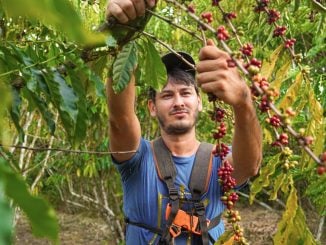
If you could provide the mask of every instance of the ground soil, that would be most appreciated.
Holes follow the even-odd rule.
[[[60,224],[60,240],[62,245],[115,245],[116,243],[113,237],[110,236],[110,230],[108,225],[101,219],[84,213],[72,214],[61,211],[57,213]],[[281,215],[277,212],[268,210],[258,205],[241,205],[238,209],[242,218],[242,227],[244,227],[246,237],[252,245],[266,245],[273,244],[272,237],[276,230],[277,223]],[[23,216],[17,221],[15,240],[15,244],[20,245],[44,245],[51,244],[50,242],[44,239],[39,239],[32,236],[30,228],[25,218]]]

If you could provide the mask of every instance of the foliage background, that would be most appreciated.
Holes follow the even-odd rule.
[[[30,151],[4,146],[17,145],[39,148],[51,148],[107,151],[109,142],[107,132],[108,115],[104,87],[105,80],[113,60],[111,54],[117,51],[114,37],[119,40],[120,29],[104,35],[95,31],[104,20],[106,1],[54,0],[42,1],[0,0],[0,96],[1,100],[0,115],[0,194],[0,213],[7,215],[0,222],[0,244],[9,244],[17,206],[27,213],[36,233],[57,241],[58,228],[53,210],[43,199],[55,204],[64,203],[81,208],[91,208],[102,213],[116,235],[117,242],[123,238],[122,193],[119,177],[107,155],[75,154],[59,151]],[[272,1],[270,6],[282,12],[279,24],[288,27],[287,37],[296,38],[295,51],[303,56],[301,66],[296,65],[283,47],[282,40],[272,37],[273,28],[266,23],[266,15],[254,13],[253,8],[256,1],[233,0],[220,3],[227,12],[236,11],[237,17],[233,22],[243,43],[252,42],[255,47],[254,55],[263,61],[262,74],[267,76],[273,87],[280,89],[280,94],[275,103],[281,108],[291,107],[298,113],[291,123],[295,129],[305,128],[305,135],[312,135],[315,139],[312,149],[318,156],[325,148],[325,110],[326,106],[325,85],[325,10],[310,0]],[[290,143],[294,159],[299,160],[299,166],[285,172],[279,149],[272,148],[273,131],[265,121],[267,115],[259,114],[264,134],[264,160],[260,176],[253,180],[251,198],[280,199],[286,203],[283,218],[279,224],[279,232],[274,236],[275,241],[316,243],[306,225],[304,216],[306,203],[312,203],[314,210],[325,217],[326,189],[325,176],[316,176],[315,164],[297,145],[293,139]],[[141,121],[144,138],[152,139],[159,134],[157,124],[149,117],[146,107],[146,89],[150,86],[160,86],[164,81],[164,70],[158,56],[169,51],[143,34],[132,45],[135,55],[131,57],[122,55],[126,69],[138,64],[137,113]],[[152,17],[144,30],[162,40],[175,50],[186,50],[196,59],[202,43],[195,38],[159,19]],[[185,13],[168,5],[163,1],[159,1],[156,12],[191,30],[197,31],[197,24]],[[209,105],[205,99],[205,110],[198,121],[198,136],[201,140],[212,141],[211,132],[214,126],[208,118]],[[211,1],[192,1],[198,13],[212,10],[214,18],[214,27],[223,24],[223,18],[217,9],[212,8]],[[43,216],[33,217],[35,205],[42,205]],[[122,90],[129,79],[123,78],[115,87]],[[234,37],[228,43],[233,50],[239,49]],[[309,73],[310,80],[303,79],[302,71]],[[227,108],[230,113],[228,123],[232,125],[231,109]],[[267,198],[259,194],[264,190],[269,194]],[[231,131],[226,140],[231,142]],[[42,201],[34,195],[43,195]],[[318,1],[321,5],[326,6],[325,1]]]

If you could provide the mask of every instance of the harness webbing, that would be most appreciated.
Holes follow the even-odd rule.
[[[220,223],[221,215],[217,216],[210,220],[209,225],[207,223],[205,212],[205,207],[201,199],[202,195],[207,192],[212,171],[212,152],[213,144],[201,143],[196,153],[194,164],[193,166],[189,183],[189,188],[192,195],[192,200],[194,204],[194,210],[199,220],[199,226],[201,231],[202,245],[208,245],[210,241],[214,243],[213,239],[209,236],[208,231],[216,226]],[[171,244],[172,240],[172,237],[170,233],[170,228],[176,216],[179,209],[179,198],[178,191],[174,184],[176,179],[177,171],[174,163],[172,159],[172,155],[161,137],[152,142],[153,155],[156,168],[159,178],[166,184],[168,189],[171,208],[171,210],[167,219],[166,226],[162,228],[152,227],[146,224],[131,221],[126,217],[126,223],[144,228],[161,235],[159,244]]]

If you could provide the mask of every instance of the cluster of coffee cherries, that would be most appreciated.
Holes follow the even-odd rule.
[[[229,147],[225,144],[220,141],[225,136],[226,132],[226,124],[224,123],[224,119],[226,115],[226,111],[216,105],[217,98],[213,95],[209,94],[208,100],[214,103],[214,108],[211,114],[211,119],[218,125],[216,126],[217,130],[213,134],[213,138],[217,141],[216,145],[212,153],[216,156],[220,158],[223,162],[218,171],[218,180],[220,184],[222,192],[221,199],[222,203],[226,206],[225,218],[227,219],[228,223],[232,225],[233,232],[234,234],[233,239],[239,244],[248,244],[244,238],[243,231],[240,227],[238,223],[241,219],[238,211],[234,210],[234,206],[239,198],[238,194],[233,190],[236,185],[236,181],[231,175],[234,169],[232,165],[225,159],[227,155],[230,151]]]
[[[317,174],[322,175],[326,173],[326,152],[323,152],[319,157],[320,160],[323,165],[319,165],[317,168]]]
[[[218,170],[219,181],[222,186],[223,193],[225,193],[221,196],[221,200],[227,208],[225,213],[225,217],[232,226],[234,234],[233,239],[237,242],[244,245],[248,244],[243,234],[243,230],[237,222],[242,221],[238,211],[233,209],[235,204],[239,199],[239,197],[237,193],[232,190],[236,185],[235,179],[231,175],[234,169],[231,164],[226,160],[223,165]]]

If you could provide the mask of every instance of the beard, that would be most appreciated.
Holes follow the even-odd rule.
[[[169,124],[167,124],[165,118],[159,113],[157,114],[157,118],[159,122],[161,129],[169,135],[182,135],[187,133],[191,131],[195,126],[198,119],[198,110],[196,110],[192,118],[193,119],[186,122],[185,122],[181,120],[178,120]]]

